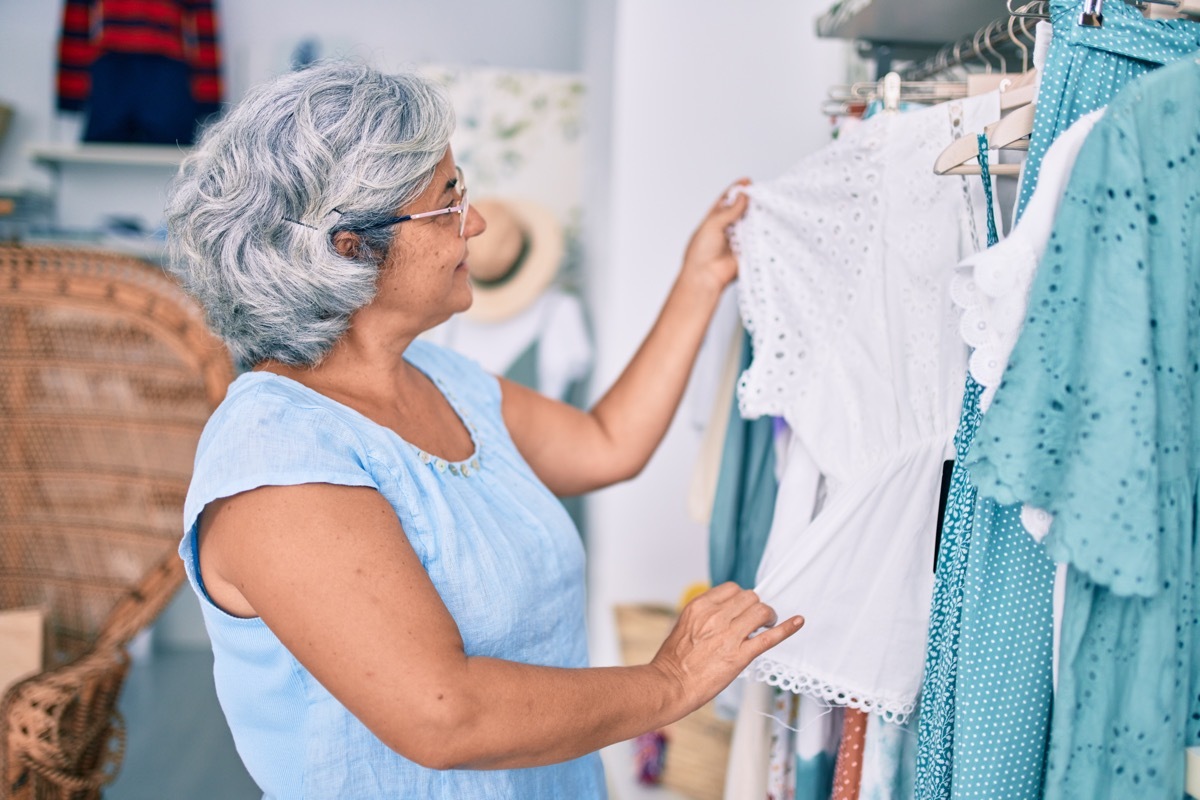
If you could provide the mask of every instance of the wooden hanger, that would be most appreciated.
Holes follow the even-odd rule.
[[[991,149],[1027,149],[1035,115],[1035,104],[1038,85],[1037,70],[1028,68],[1028,49],[1014,32],[1015,16],[1008,21],[1008,36],[1021,51],[1023,72],[1015,76],[1006,76],[999,86],[1001,110],[1010,112],[998,121],[986,127],[984,133]],[[939,175],[960,174],[979,174],[977,134],[965,136],[951,143],[937,158],[934,165],[934,172]],[[1000,163],[989,166],[991,174],[999,176],[1015,176],[1020,174],[1021,164]],[[985,34],[984,39],[991,51],[990,37]],[[1024,33],[1028,33],[1023,19],[1021,23]],[[1002,69],[1007,63],[1001,58]],[[982,56],[976,44],[976,53]]]
[[[1036,106],[1033,102],[1015,109],[998,121],[985,128],[985,134],[988,138],[989,144],[993,149],[1028,150],[1028,139],[1032,133],[1036,112]]]
[[[1031,70],[1014,78],[1009,85],[1001,84],[1000,89],[1000,107],[1002,111],[1010,110],[1034,103],[1039,87],[1037,70]]]
[[[1029,104],[1017,109],[997,122],[986,127],[984,133],[987,137],[990,149],[1027,149],[1026,137],[1031,134],[1036,106]],[[939,175],[966,174],[981,174],[981,166],[977,163],[978,153],[977,134],[969,134],[954,141],[939,155],[934,164],[934,172]],[[1022,164],[1010,163],[998,163],[990,166],[991,174],[999,176],[1016,176],[1020,174]]]

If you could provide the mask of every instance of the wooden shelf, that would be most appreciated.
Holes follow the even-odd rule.
[[[27,152],[34,161],[52,166],[75,164],[177,168],[189,152],[190,148],[168,145],[100,144],[63,144],[41,143],[31,145]]]

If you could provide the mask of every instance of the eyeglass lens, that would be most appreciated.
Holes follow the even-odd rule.
[[[464,176],[461,168],[456,166],[456,170],[458,179],[458,183],[461,188],[460,215],[460,237],[465,237],[465,229],[469,208],[468,192]]]

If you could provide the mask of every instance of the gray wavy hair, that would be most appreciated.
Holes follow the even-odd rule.
[[[203,134],[193,154],[186,158],[167,193],[168,268],[204,307],[209,324],[245,367],[271,358],[293,366],[317,365],[348,328],[351,314],[374,299],[378,270],[387,256],[394,228],[360,232],[360,246],[353,258],[341,256],[332,245],[333,234],[382,222],[424,192],[449,144],[455,116],[448,100],[432,82],[413,73],[385,75],[364,65],[346,62],[323,62],[259,85]]]

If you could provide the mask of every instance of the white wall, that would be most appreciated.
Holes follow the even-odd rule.
[[[54,102],[56,43],[61,11],[61,3],[48,0],[30,3],[20,3],[13,0],[0,0],[0,100],[13,107],[15,113],[6,138],[0,145],[0,183],[32,183],[45,187],[49,187],[49,175],[26,163],[24,151],[26,142],[53,140],[58,134],[55,116],[52,112]]]
[[[828,140],[828,126],[818,109],[829,85],[843,80],[846,48],[842,43],[816,40],[812,22],[827,4],[818,0],[620,0],[591,2],[586,23],[585,60],[588,84],[602,108],[592,121],[585,201],[588,277],[597,338],[597,389],[608,386],[635,351],[666,296],[693,227],[722,190],[736,178],[770,179]],[[686,516],[684,502],[701,436],[682,413],[649,466],[635,481],[595,494],[588,503],[593,656],[596,663],[617,663],[612,604],[648,600],[675,603],[688,583],[707,579],[707,531]]]

